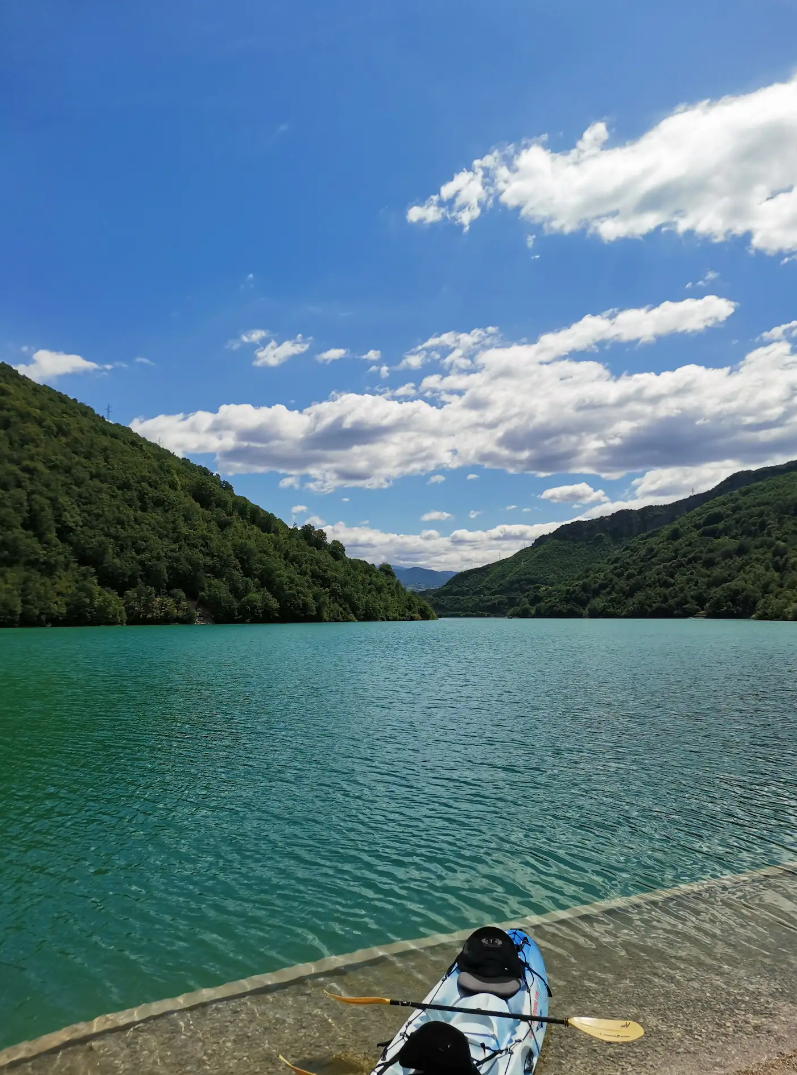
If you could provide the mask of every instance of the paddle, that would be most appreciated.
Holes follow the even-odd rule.
[[[492,1011],[481,1009],[456,1007],[438,1004],[407,1001],[376,997],[346,997],[325,991],[327,995],[343,1003],[359,1005],[379,1004],[414,1008],[420,1010],[427,1010],[451,1012],[509,1018],[530,1023],[543,1023],[573,1027],[601,1040],[614,1043],[623,1043],[635,1040],[644,1035],[644,1030],[640,1024],[629,1020],[615,1020],[587,1017],[552,1018],[547,1016],[515,1014],[510,1012]]]

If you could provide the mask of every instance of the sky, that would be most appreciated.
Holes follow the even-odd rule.
[[[313,522],[365,560],[461,571],[511,554],[566,520],[675,499],[710,487],[731,472],[797,458],[797,0],[673,0],[657,5],[628,0],[313,0],[4,0],[0,16],[0,359],[229,479],[239,492],[293,523]]]

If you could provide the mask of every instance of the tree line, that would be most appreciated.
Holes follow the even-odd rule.
[[[344,546],[310,524],[292,529],[271,513],[235,493],[232,485],[207,469],[177,457],[122,426],[105,421],[90,408],[50,388],[36,384],[0,362],[0,627],[194,623],[198,615],[223,623],[431,619],[436,615],[425,600],[405,590],[387,563],[378,567],[346,556]]]

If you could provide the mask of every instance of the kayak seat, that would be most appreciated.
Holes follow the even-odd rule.
[[[514,943],[506,932],[496,927],[487,926],[476,930],[466,941],[456,963],[459,972],[458,981],[461,990],[470,993],[489,993],[502,998],[512,997],[521,989],[523,966]]]
[[[400,1066],[414,1071],[419,1075],[480,1075],[471,1057],[468,1040],[464,1034],[450,1023],[435,1019],[424,1023],[409,1035],[398,1054],[397,1059]]]
[[[521,979],[506,977],[484,978],[465,971],[460,971],[458,978],[458,984],[462,992],[474,994],[479,993],[488,993],[504,999],[512,998],[521,988]]]

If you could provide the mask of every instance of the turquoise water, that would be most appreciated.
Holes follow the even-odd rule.
[[[101,1013],[334,953],[752,868],[797,855],[797,624],[744,622],[446,620],[428,623],[0,631],[0,1047]]]

